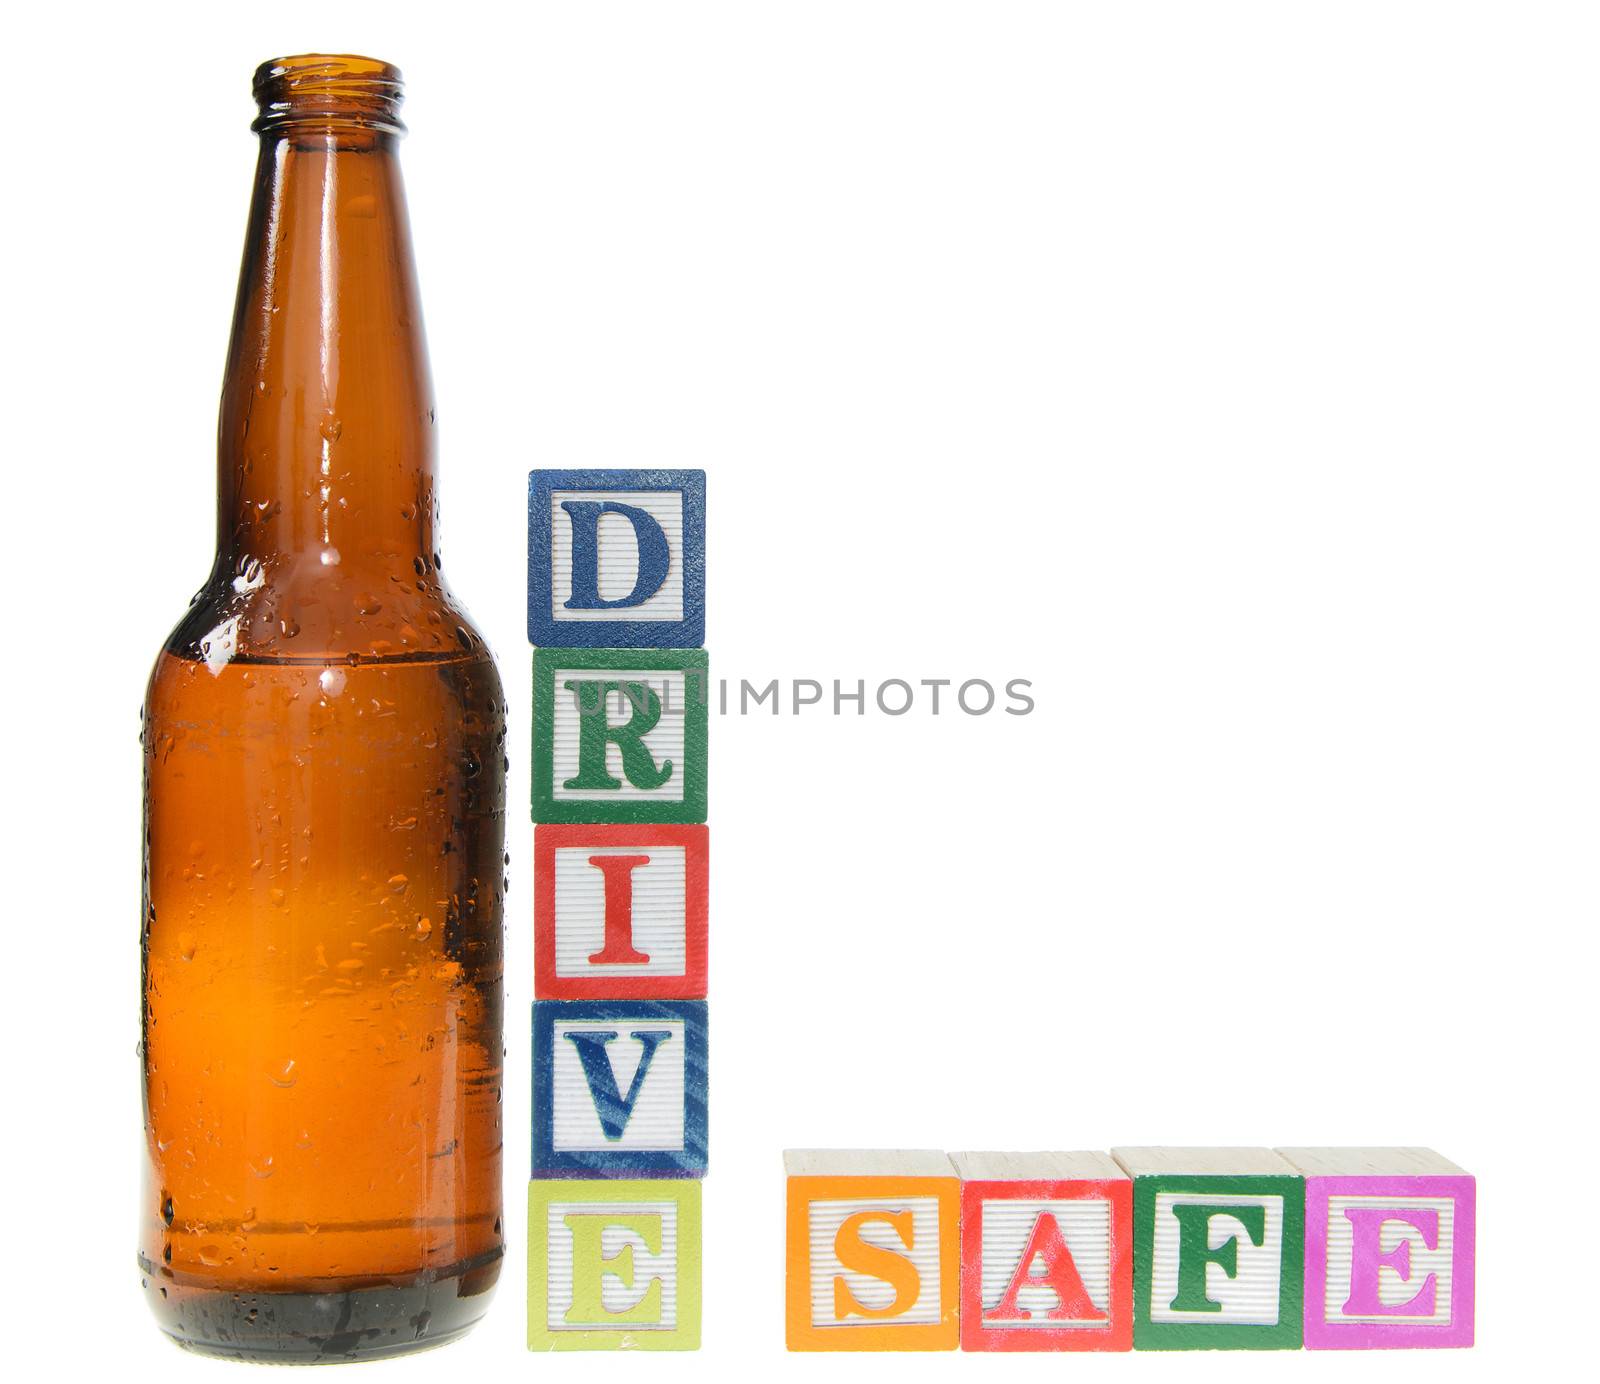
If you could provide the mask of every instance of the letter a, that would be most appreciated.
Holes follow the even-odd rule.
[[[1045,1320],[1056,1321],[1095,1319],[1100,1316],[1085,1288],[1070,1251],[1051,1212],[1045,1210],[1038,1217],[1014,1275],[996,1307],[984,1313],[988,1320],[1030,1320],[1034,1315],[1031,1310],[1020,1306],[1019,1297],[1024,1288],[1049,1288],[1055,1293],[1058,1304],[1046,1314]],[[1031,1272],[1035,1258],[1043,1259],[1043,1273]]]

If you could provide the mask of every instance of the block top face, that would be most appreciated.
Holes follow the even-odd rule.
[[[528,635],[532,644],[548,647],[686,648],[700,645],[704,637],[704,551],[705,473],[701,470],[537,470],[530,473],[528,511]]]
[[[1111,1155],[1130,1176],[1297,1176],[1297,1169],[1277,1153],[1265,1147],[1180,1147],[1145,1146],[1113,1148]]]
[[[950,1159],[962,1181],[1127,1181],[1128,1175],[1108,1154],[1096,1151],[1076,1152],[959,1152],[950,1154]]]
[[[939,1150],[824,1150],[786,1150],[784,1154],[785,1175],[789,1177],[956,1177],[956,1171],[948,1155]]]
[[[1298,1172],[1307,1177],[1414,1177],[1469,1176],[1464,1169],[1430,1149],[1418,1147],[1295,1147],[1276,1150]]]

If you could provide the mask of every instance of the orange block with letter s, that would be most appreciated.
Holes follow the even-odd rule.
[[[959,1180],[947,1155],[931,1151],[792,1150],[784,1154],[787,1187],[786,1332],[789,1350],[805,1351],[950,1350],[959,1342]]]

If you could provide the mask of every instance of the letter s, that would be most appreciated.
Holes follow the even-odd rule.
[[[1019,707],[1007,706],[1007,714],[1018,715],[1028,715],[1035,709],[1035,702],[1032,696],[1017,689],[1022,688],[1031,688],[1032,684],[1030,679],[1013,678],[1006,685],[1007,696],[1015,702],[1023,704]]]
[[[894,1230],[907,1250],[914,1247],[913,1213],[909,1210],[901,1211],[867,1210],[850,1215],[841,1225],[835,1237],[834,1252],[841,1266],[850,1271],[882,1279],[894,1289],[894,1298],[887,1307],[871,1308],[860,1303],[851,1292],[842,1275],[836,1275],[834,1281],[834,1312],[836,1320],[842,1320],[853,1313],[873,1320],[897,1316],[914,1305],[921,1292],[920,1274],[915,1264],[897,1252],[866,1243],[861,1237],[862,1226],[871,1221],[885,1222]]]

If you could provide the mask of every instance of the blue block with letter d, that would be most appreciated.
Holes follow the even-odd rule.
[[[705,473],[701,470],[534,470],[529,477],[528,638],[535,646],[567,648],[695,648],[704,642],[705,566]]]

